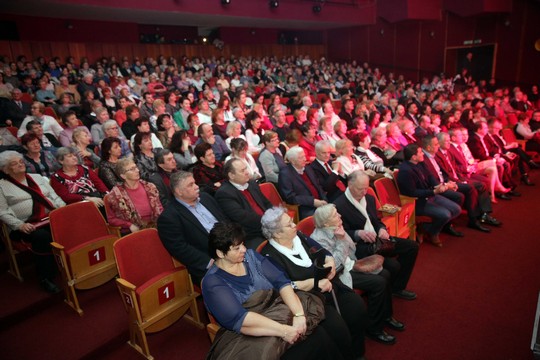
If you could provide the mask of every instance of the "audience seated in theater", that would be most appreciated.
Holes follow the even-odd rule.
[[[273,206],[262,193],[257,182],[250,179],[250,175],[245,162],[237,158],[233,158],[225,163],[223,170],[226,178],[222,185],[216,192],[215,197],[223,213],[228,215],[231,220],[241,225],[246,233],[246,239],[245,246],[254,250],[264,239],[261,229],[261,218],[265,211]]]
[[[152,133],[148,132],[139,132],[135,135],[133,143],[134,155],[134,159],[140,172],[140,175],[143,180],[147,180],[153,173],[157,172],[157,166],[154,159],[155,157],[155,153],[161,149],[154,149],[152,142]]]
[[[131,137],[130,142],[133,148],[136,134],[143,133],[149,133],[151,140],[153,148],[154,149],[159,149],[163,148],[163,145],[154,132],[151,131],[151,127],[150,122],[147,118],[143,117],[139,117],[135,122],[135,125],[137,129],[137,132]]]
[[[356,135],[352,138],[352,142],[355,150],[355,154],[359,157],[363,164],[365,169],[369,170],[374,172],[374,175],[370,177],[372,181],[381,177],[381,176],[385,176],[391,178],[393,177],[393,171],[388,167],[384,166],[384,160],[381,158],[370,149],[371,142],[371,138],[367,132],[363,132]]]
[[[85,99],[88,99],[87,94],[89,92],[93,94],[93,98],[91,99],[97,99],[99,98],[99,94],[97,90],[97,88],[94,83],[94,77],[92,72],[93,70],[92,69],[88,69],[88,71],[84,74],[82,79],[77,86],[77,91],[84,96]]]
[[[327,198],[325,192],[321,187],[317,178],[312,168],[306,166],[306,157],[302,148],[298,147],[293,147],[286,153],[286,158],[290,163],[280,171],[278,182],[278,188],[285,202],[289,204],[299,205],[299,215],[300,219],[313,215],[316,208],[327,203]]]
[[[200,190],[213,195],[221,185],[224,179],[224,175],[222,171],[223,166],[221,162],[216,160],[216,156],[215,156],[211,145],[203,142],[194,147],[194,153],[197,159],[197,162],[193,168],[193,172],[196,183],[202,189]],[[208,124],[204,124],[204,126],[209,126]]]
[[[258,180],[262,178],[258,167],[253,157],[248,151],[248,145],[246,141],[242,138],[236,138],[231,141],[231,149],[232,153],[225,160],[226,162],[232,159],[238,159],[242,161],[246,165],[249,176],[251,180]]]
[[[348,133],[347,129],[347,125],[345,120],[338,120],[334,125],[334,131],[335,135],[341,139],[348,139],[348,137],[347,133]]]
[[[188,120],[188,116],[193,113],[192,109],[191,108],[191,102],[188,97],[183,97],[181,100],[181,109],[173,114],[173,117],[176,124],[180,129],[188,130],[189,128]]]
[[[199,189],[192,174],[184,171],[178,171],[171,176],[170,185],[174,196],[158,219],[157,226],[160,238],[168,252],[175,258],[187,267],[194,284],[200,284],[202,278],[213,262],[208,253],[208,235],[216,222],[228,220],[212,196],[206,193],[199,193]]]
[[[194,154],[191,147],[191,142],[190,138],[185,130],[180,130],[175,132],[173,136],[169,145],[169,149],[173,154],[174,157],[177,164],[177,168],[186,170],[192,166],[196,161]]]
[[[47,80],[45,79],[41,79],[38,84],[39,84],[38,89],[35,94],[35,99],[40,102],[47,105],[47,106],[51,106],[55,103],[57,99],[56,96],[53,91],[47,88],[48,84]]]
[[[251,154],[258,153],[262,150],[263,146],[261,140],[264,135],[265,131],[261,128],[262,121],[259,114],[254,111],[250,111],[246,116],[246,130],[245,134],[246,140],[248,144],[248,150]]]
[[[162,212],[163,208],[159,198],[159,192],[154,184],[141,180],[138,168],[131,158],[119,159],[116,165],[116,172],[123,181],[113,187],[106,198],[105,203],[107,210],[107,220],[110,225],[120,227],[122,235],[135,232],[145,228],[156,227],[157,219]]]
[[[28,122],[34,120],[38,122],[42,127],[45,134],[50,134],[57,140],[60,134],[63,129],[57,121],[57,120],[50,116],[44,114],[45,105],[42,103],[37,101],[32,103],[31,108],[31,115],[26,117],[21,124],[17,133],[17,137],[22,137],[27,131],[27,126]]]
[[[43,149],[47,150],[55,154],[57,150],[61,145],[55,136],[49,133],[44,133],[42,126],[38,120],[30,120],[26,125],[27,133],[33,134],[37,136],[40,140]]]
[[[285,141],[286,135],[290,130],[289,126],[286,121],[286,117],[284,112],[281,110],[279,110],[274,113],[272,117],[273,119],[274,126],[272,130],[273,131],[278,134],[278,136],[280,140],[280,142]]]
[[[345,179],[344,180],[345,175],[342,170],[342,165],[338,162],[331,162],[331,156],[334,150],[329,141],[321,140],[315,145],[316,159],[309,165],[318,180],[319,184],[326,194],[326,196],[331,203],[333,201],[342,194],[346,187],[344,183]]]
[[[434,177],[436,184],[445,184],[448,188],[441,195],[455,202],[462,207],[467,210],[467,214],[469,219],[468,223],[468,227],[484,232],[490,232],[489,228],[483,226],[480,219],[483,215],[492,210],[490,198],[484,191],[481,196],[477,190],[473,185],[466,182],[450,180],[444,176],[443,172],[437,161],[436,157],[439,152],[440,147],[438,138],[432,135],[428,135],[422,139],[424,155],[424,160],[421,165]],[[461,236],[464,234],[453,231],[452,226],[447,229],[451,235]]]
[[[332,254],[337,268],[342,266],[344,270],[339,276],[340,281],[347,287],[362,290],[368,301],[367,305],[368,322],[366,326],[367,333],[381,343],[389,345],[395,343],[395,336],[389,334],[383,329],[386,327],[400,331],[406,330],[404,324],[393,318],[392,299],[392,289],[390,272],[382,267],[383,257],[379,255],[372,256],[369,260],[380,262],[379,267],[375,265],[371,268],[362,268],[362,260],[358,261],[356,254],[356,244],[344,229],[340,214],[338,213],[334,204],[328,204],[317,209],[314,214],[315,229],[310,237]]]
[[[419,107],[416,102],[410,102],[407,106],[407,111],[405,115],[404,116],[411,121],[412,121],[414,126],[417,127],[419,124]]]
[[[354,103],[353,99],[349,98],[350,99],[342,100],[342,108],[339,114],[340,119],[345,120],[348,128],[352,128],[354,127],[353,122],[354,118],[356,117],[354,113]]]
[[[127,139],[129,139],[137,132],[137,128],[135,122],[140,116],[139,108],[135,105],[128,105],[125,110],[127,118],[126,119],[121,126],[122,132]]]
[[[530,116],[524,113],[518,115],[518,122],[514,129],[517,139],[522,139],[526,140],[525,150],[530,151],[534,151],[540,154],[540,129],[532,130],[530,124]]]
[[[121,157],[121,142],[119,138],[113,137],[108,137],[103,140],[101,147],[101,161],[99,165],[98,175],[105,185],[109,190],[119,183],[123,180],[117,175],[116,170],[116,165],[118,161]]]
[[[285,274],[274,266],[268,259],[245,247],[243,243],[245,236],[240,226],[233,223],[229,224],[219,222],[211,232],[209,238],[210,253],[215,263],[209,270],[202,283],[202,289],[206,305],[224,330],[223,336],[216,339],[218,345],[207,357],[218,358],[225,352],[236,358],[238,349],[248,349],[250,355],[259,358],[267,358],[265,349],[271,349],[276,358],[289,359],[343,359],[340,350],[332,338],[340,336],[335,329],[333,334],[329,334],[321,324],[326,322],[333,323],[340,317],[336,312],[326,314],[326,319],[318,326],[318,321],[310,322],[308,328],[305,313],[315,314],[319,311],[325,312],[321,301],[313,301],[308,305],[306,300],[314,296],[301,292],[297,295]],[[260,299],[261,295],[279,291],[278,300],[271,303],[264,299]],[[245,276],[253,280],[249,286],[240,280]],[[340,346],[349,337],[343,325],[345,332],[340,340]],[[286,321],[283,315],[297,314],[292,320]],[[317,316],[310,316],[311,321]],[[233,338],[237,340],[227,340]]]
[[[341,355],[345,358],[355,358],[364,354],[364,334],[367,323],[367,316],[364,303],[359,295],[340,283],[339,279],[335,277],[335,262],[332,255],[311,238],[297,231],[295,225],[283,207],[276,207],[266,211],[262,219],[262,225],[263,231],[269,242],[260,252],[265,255],[293,281],[293,286],[303,291],[319,291],[324,298],[326,319],[320,324],[333,338],[338,345]],[[320,251],[323,256],[325,267],[331,268],[328,275],[320,279],[316,279],[315,259],[310,258],[309,253],[315,250]]]
[[[143,116],[149,119],[153,114],[154,116],[154,111],[153,107],[154,97],[150,92],[144,92],[142,96],[142,101],[139,107],[140,111],[140,116]]]
[[[34,133],[26,133],[21,139],[21,144],[26,151],[24,155],[24,160],[26,167],[26,173],[38,174],[46,178],[50,178],[52,174],[60,168],[60,164],[56,160],[55,156],[49,151],[42,149],[39,138]]]
[[[309,122],[305,122],[301,127],[300,131],[302,132],[302,137],[300,140],[298,145],[303,149],[306,155],[307,160],[310,164],[316,157],[315,145],[318,141],[322,140],[321,138],[317,133],[318,126],[314,124]]]
[[[231,147],[231,141],[234,139],[240,138],[244,140],[246,140],[245,136],[242,133],[242,126],[240,122],[235,120],[234,120],[227,123],[227,127],[226,134],[227,132],[227,137],[225,140],[225,142],[230,149]]]
[[[224,113],[222,109],[215,109],[213,112],[208,109],[209,113],[211,111],[210,122],[206,122],[201,120],[201,116],[205,116],[203,112],[202,115],[200,110],[197,114],[198,118],[199,116],[200,123],[206,123],[211,125],[215,134],[220,136],[223,140],[227,138],[227,129],[228,123],[225,122],[224,117]],[[208,102],[205,102],[205,106],[208,107]]]
[[[72,137],[74,130],[79,128],[83,129],[88,135],[91,139],[91,134],[89,130],[84,126],[80,126],[80,121],[77,117],[76,112],[69,110],[62,115],[62,121],[64,125],[64,128],[60,134],[58,138],[61,145],[65,147],[67,146],[71,146],[73,141]]]
[[[481,164],[492,162],[497,168],[500,180],[504,186],[514,189],[517,185],[512,178],[512,171],[511,164],[497,154],[490,151],[484,139],[488,133],[488,124],[484,120],[474,123],[473,132],[468,139],[467,144],[472,156]]]
[[[154,184],[159,192],[159,197],[162,205],[165,207],[173,197],[172,192],[170,185],[170,178],[173,173],[177,171],[177,164],[173,154],[169,149],[165,149],[160,151],[156,154],[155,159],[158,169],[158,171],[149,177],[148,181]]]
[[[500,134],[503,127],[501,121],[493,117],[488,122],[488,133],[484,138],[486,145],[489,149],[490,153],[497,154],[511,164],[512,164],[512,168],[518,167],[521,177],[521,182],[529,186],[535,185],[529,180],[528,173],[529,168],[532,169],[540,168],[540,165],[534,162],[521,147],[517,142],[515,142],[508,144],[506,142]]]
[[[11,99],[4,101],[0,108],[0,121],[8,126],[20,127],[24,119],[29,115],[30,115],[31,109],[30,110],[31,105],[25,102],[21,101],[22,95],[22,91],[18,88],[14,88],[11,92]]]
[[[106,138],[113,137],[119,139],[121,143],[122,157],[132,157],[133,155],[128,142],[123,135],[120,128],[117,123],[113,120],[107,120],[102,126],[103,131]]]
[[[166,106],[164,100],[160,99],[156,99],[152,104],[153,110],[154,112],[151,117],[148,118],[152,132],[157,133],[158,130],[157,125],[157,118],[161,115],[165,114],[166,112]]]
[[[421,147],[415,144],[410,144],[404,150],[404,156],[405,160],[399,167],[397,182],[401,194],[416,198],[416,206],[415,210],[417,216],[427,216],[433,219],[431,223],[424,224],[421,230],[424,234],[427,241],[438,247],[442,247],[442,242],[438,235],[444,228],[449,229],[451,221],[461,213],[461,207],[457,204],[441,195],[449,188],[444,184],[438,184],[435,178],[420,165],[424,160],[424,153]],[[345,215],[340,211],[343,217]]]
[[[166,113],[158,116],[156,122],[157,130],[157,137],[163,148],[168,148],[168,147],[175,132],[176,131],[174,127],[172,118],[170,114]]]
[[[419,144],[419,140],[415,137],[415,127],[412,121],[411,121],[407,119],[398,123],[402,135],[408,143],[405,146],[409,144]]]
[[[264,146],[259,155],[258,160],[261,166],[261,172],[267,182],[271,182],[277,185],[280,172],[286,165],[281,152],[279,149],[279,137],[274,131],[266,131],[262,138]]]
[[[72,139],[73,147],[76,151],[79,162],[79,164],[84,165],[90,169],[96,169],[101,161],[100,157],[95,154],[93,150],[88,147],[91,143],[91,138],[86,128],[81,127],[74,130],[73,132]]]
[[[67,76],[60,76],[59,80],[59,84],[55,84],[55,94],[56,98],[60,99],[64,94],[69,94],[72,98],[74,103],[76,104],[80,104],[81,98],[81,96],[77,89],[75,85],[69,83],[69,80]]]
[[[109,191],[105,185],[94,171],[84,166],[78,164],[77,154],[75,149],[67,147],[63,147],[58,150],[56,157],[58,161],[63,167],[53,174],[50,180],[51,186],[64,202],[68,204],[85,200],[91,201],[99,207],[103,206],[103,196]]]
[[[103,129],[103,125],[106,121],[110,120],[109,114],[106,108],[102,107],[99,107],[94,110],[96,117],[96,121],[91,127],[92,140],[94,144],[100,144],[103,139],[104,139],[105,135]]]
[[[4,175],[0,182],[0,221],[9,228],[10,238],[15,241],[24,241],[30,244],[32,251],[41,255],[34,257],[36,264],[38,279],[42,288],[46,291],[52,293],[57,293],[61,290],[53,283],[57,272],[55,262],[50,249],[50,243],[52,239],[48,223],[40,223],[47,217],[49,212],[65,205],[64,201],[57,195],[46,179],[37,174],[27,174],[25,163],[21,154],[14,151],[5,151],[0,154],[0,168]]]
[[[387,141],[386,128],[381,127],[377,127],[372,130],[370,134],[371,136],[371,145],[370,150],[384,161],[384,165],[387,167],[396,166],[403,160],[403,156],[402,152],[398,152],[391,147],[387,145]]]
[[[198,127],[197,131],[199,138],[196,144],[205,143],[209,144],[213,150],[215,157],[220,161],[226,158],[230,153],[230,151],[225,142],[220,136],[214,134],[212,126],[208,124],[202,124]]]
[[[422,115],[419,120],[419,124],[415,129],[414,135],[417,140],[421,142],[423,138],[427,136],[428,135],[434,135],[434,133],[431,128],[431,119],[430,117],[426,115]]]
[[[217,109],[211,110],[208,101],[204,99],[200,99],[198,103],[198,110],[197,114],[201,123],[212,124],[217,124],[222,126],[225,122],[224,117],[224,113],[223,109]],[[219,133],[216,128],[214,126],[215,133]]]
[[[335,134],[333,126],[332,119],[329,117],[324,116],[320,118],[319,123],[319,136],[322,140],[326,140],[330,141],[331,145],[334,146],[337,141],[341,139],[338,135]]]
[[[452,145],[450,141],[450,134],[442,132],[436,135],[440,145],[439,151],[434,155],[446,182],[451,181],[458,183],[469,184],[475,188],[478,194],[478,203],[482,213],[479,220],[482,224],[497,226],[503,224],[489,215],[492,211],[491,200],[491,195],[489,189],[489,179],[485,176],[477,174],[470,174],[463,171],[456,161],[454,155],[451,151]],[[465,202],[470,201],[466,197]]]

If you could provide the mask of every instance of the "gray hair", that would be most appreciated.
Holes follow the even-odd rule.
[[[185,171],[177,171],[172,174],[170,178],[170,187],[172,192],[174,193],[174,190],[182,185],[184,181],[190,177],[193,177],[193,173]]]
[[[365,177],[369,179],[369,177],[364,170],[355,170],[347,177],[348,181],[349,184],[354,183],[356,180],[360,178]]]
[[[304,152],[303,148],[302,148],[299,146],[292,146],[286,153],[286,154],[285,158],[290,161],[296,160],[301,152]]]
[[[135,164],[135,163],[132,158],[123,158],[118,160],[115,166],[115,171],[118,176],[119,176],[126,173],[127,172],[127,168],[131,163]]]
[[[77,154],[77,150],[73,148],[69,147],[62,147],[57,150],[56,157],[58,161],[63,161],[65,156],[69,154]]]
[[[104,132],[105,131],[114,126],[118,126],[118,123],[114,120],[111,119],[106,121],[102,124],[102,128]]]
[[[315,145],[315,149],[316,153],[318,153],[323,150],[324,147],[328,146],[332,148],[334,148],[329,140],[319,140]]]
[[[22,159],[23,159],[23,155],[20,153],[15,151],[9,150],[8,151],[4,151],[0,153],[0,169],[4,170],[9,164],[9,163],[13,158]]]
[[[330,203],[317,208],[313,216],[316,228],[325,228],[324,224],[329,220],[330,216],[332,213],[336,208],[335,204]]]
[[[86,133],[86,128],[79,127],[74,130],[72,134],[72,139],[73,143],[77,143],[76,137],[77,138],[82,133]]]
[[[102,115],[100,114],[108,111],[105,107],[104,107],[99,107],[95,109],[94,112],[97,116]]]
[[[263,235],[266,239],[273,239],[274,234],[282,229],[281,220],[282,216],[287,213],[284,207],[280,206],[278,207],[273,207],[265,211],[261,219],[261,227]]]

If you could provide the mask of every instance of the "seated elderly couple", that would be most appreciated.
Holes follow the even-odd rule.
[[[170,253],[187,266],[196,282],[202,279],[202,288],[206,305],[223,328],[211,350],[211,359],[226,355],[242,358],[261,356],[265,358],[360,358],[364,352],[364,335],[386,344],[394,344],[395,338],[383,329],[387,327],[400,331],[404,329],[404,325],[392,317],[392,293],[413,300],[417,295],[405,290],[419,249],[415,243],[399,239],[392,255],[398,255],[398,259],[374,256],[374,267],[356,260],[369,254],[369,243],[389,235],[377,218],[373,198],[362,201],[370,179],[361,173],[353,175],[349,186],[359,185],[352,192],[358,199],[360,208],[368,206],[367,217],[361,221],[371,223],[370,231],[358,226],[355,231],[345,220],[342,224],[334,205],[322,206],[316,213],[317,229],[313,235],[320,243],[298,232],[292,220],[283,208],[268,208],[260,218],[262,234],[270,241],[262,250],[263,257],[251,249],[246,251],[244,229],[238,224],[230,223],[216,200],[204,193],[200,194],[191,173],[178,172],[170,178],[176,201],[172,201],[158,220],[158,230],[163,243]],[[365,290],[368,300],[368,311],[359,295],[352,291],[353,287]],[[345,269],[338,276],[336,271],[342,264]],[[353,234],[357,244],[348,235]]]

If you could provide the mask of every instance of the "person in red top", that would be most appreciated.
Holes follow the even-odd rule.
[[[138,168],[132,159],[119,159],[116,167],[118,175],[122,178],[123,184],[118,184],[111,189],[111,193],[106,198],[105,205],[107,209],[107,219],[110,225],[121,227],[122,234],[132,233],[144,228],[155,227],[157,219],[162,212],[163,208],[159,198],[159,192],[154,184],[141,180]]]
[[[57,153],[57,160],[63,167],[53,174],[50,181],[52,187],[57,194],[68,204],[86,200],[91,201],[99,207],[103,207],[104,204],[102,198],[109,191],[106,186],[94,171],[84,166],[78,164],[78,160],[76,152],[73,148],[61,147]]]

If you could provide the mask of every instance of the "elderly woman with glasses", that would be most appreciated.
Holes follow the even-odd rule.
[[[390,272],[382,267],[385,258],[379,255],[373,255],[360,260],[355,257],[356,245],[349,235],[345,232],[341,218],[334,204],[328,204],[316,209],[314,219],[316,227],[311,237],[327,250],[333,254],[337,268],[343,266],[344,270],[339,277],[344,284],[351,288],[363,290],[368,300],[368,314],[369,320],[367,328],[367,335],[379,342],[390,345],[395,343],[395,337],[387,333],[383,328],[386,326],[398,331],[403,331],[406,326],[392,317],[392,301],[391,276]]]
[[[132,233],[144,228],[155,227],[157,219],[163,210],[159,197],[159,192],[154,184],[141,180],[139,170],[132,159],[125,158],[117,161],[116,166],[116,172],[123,182],[113,187],[108,195],[105,199],[105,204],[107,212],[107,218],[110,225],[121,227],[122,234]]]
[[[296,226],[283,207],[274,207],[266,211],[261,219],[262,233],[268,240],[268,244],[262,248],[261,254],[268,256],[278,268],[283,269],[292,281],[293,288],[305,291],[312,291],[321,292],[326,300],[326,318],[321,324],[334,338],[344,358],[356,358],[364,355],[364,333],[367,322],[365,305],[361,297],[335,277],[336,273],[335,264],[333,256],[314,240],[296,230]]]
[[[99,207],[103,206],[102,196],[109,191],[105,185],[94,171],[78,163],[79,162],[76,150],[72,148],[62,147],[57,151],[57,160],[63,167],[53,174],[50,181],[53,188],[58,195],[68,204],[85,200],[91,201]]]
[[[50,243],[52,239],[47,219],[49,212],[66,204],[53,190],[46,179],[37,174],[28,174],[21,154],[14,151],[5,151],[0,154],[0,168],[4,174],[4,178],[0,180],[0,221],[7,226],[10,232],[10,238],[15,241],[28,242],[35,257],[37,271],[41,286],[46,292],[55,293],[61,291],[53,282],[56,273],[56,266],[50,251]]]
[[[295,292],[288,277],[266,258],[244,246],[245,234],[241,226],[234,223],[223,223],[217,222],[209,233],[208,252],[214,261],[203,279],[201,286],[206,306],[222,327],[216,336],[207,359],[223,358],[276,360],[281,359],[342,359],[340,352],[324,328],[317,325],[324,315],[322,300],[317,295],[304,292]]]

